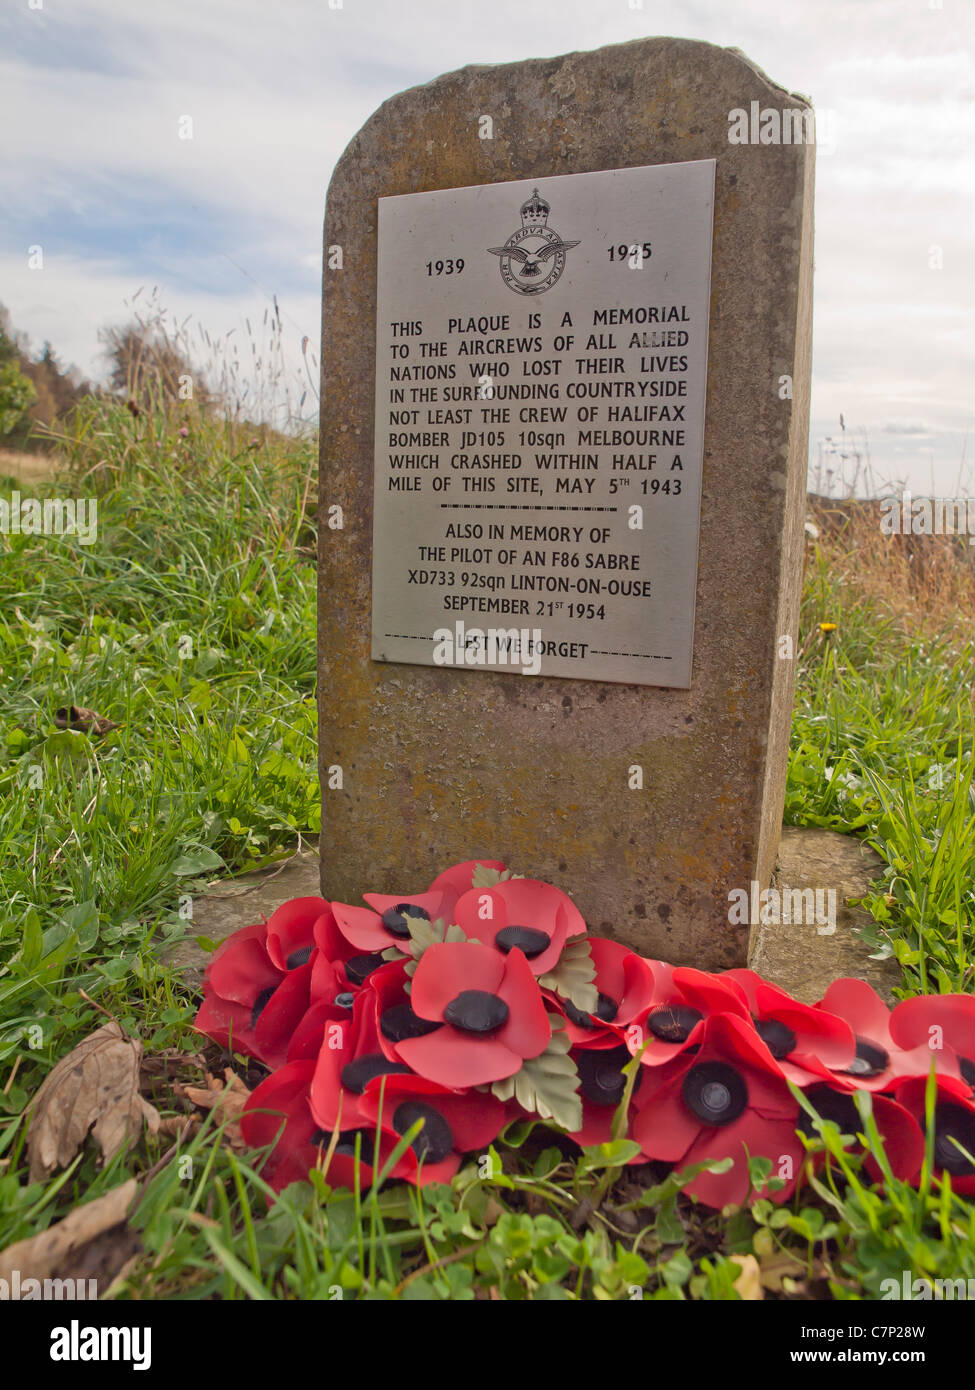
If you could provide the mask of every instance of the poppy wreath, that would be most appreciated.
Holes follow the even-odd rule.
[[[418,893],[364,894],[365,907],[307,897],[284,903],[266,922],[241,929],[220,946],[208,965],[196,1029],[229,1049],[257,1059],[270,1073],[250,1095],[240,1122],[245,1143],[266,1153],[264,1175],[276,1192],[319,1167],[332,1186],[365,1187],[379,1174],[417,1184],[450,1181],[466,1154],[481,1152],[517,1120],[553,1125],[583,1148],[627,1139],[619,1160],[695,1167],[685,1190],[710,1207],[747,1203],[764,1194],[781,1203],[827,1159],[818,1137],[825,1121],[837,1125],[845,1147],[864,1150],[864,1170],[879,1184],[884,1172],[870,1149],[860,1092],[865,1094],[893,1176],[916,1184],[924,1161],[926,1109],[933,1104],[934,1174],[975,1195],[975,996],[912,997],[890,1009],[864,980],[838,978],[816,1004],[806,1005],[749,969],[712,973],[645,958],[617,942],[591,935],[570,896],[550,884],[518,875],[496,860],[455,864]],[[766,1158],[773,1182],[756,1188],[751,1159]]]

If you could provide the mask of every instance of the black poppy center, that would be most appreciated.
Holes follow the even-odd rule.
[[[655,1037],[667,1042],[680,1043],[685,1041],[695,1026],[703,1016],[701,1012],[687,1005],[676,1004],[662,1006],[652,1011],[647,1020],[648,1027]]]
[[[693,1064],[685,1077],[682,1089],[683,1099],[694,1115],[707,1125],[720,1126],[730,1124],[742,1114],[748,1104],[748,1090],[744,1079],[736,1069],[723,1062]]]
[[[539,929],[517,925],[510,925],[497,932],[495,939],[495,946],[506,954],[516,948],[521,950],[528,959],[536,957],[544,952],[551,944],[551,938],[549,934]]]
[[[349,1129],[341,1131],[334,1153],[354,1157],[356,1148],[356,1136],[360,1134],[360,1159],[371,1166],[375,1158],[375,1132],[364,1129]],[[318,1127],[312,1135],[310,1141],[314,1146],[326,1149],[331,1145],[333,1133]]]
[[[569,1000],[563,1001],[562,1007],[568,1018],[577,1026],[588,1029],[594,1029],[597,1025],[594,1019],[604,1022],[613,1022],[618,1012],[619,1006],[615,1000],[599,991],[596,1009],[591,1014],[580,1009]]]
[[[431,1106],[416,1101],[404,1101],[394,1111],[392,1119],[393,1128],[400,1136],[408,1131],[416,1121],[422,1118],[424,1122],[422,1128],[413,1140],[411,1146],[418,1158],[430,1163],[440,1163],[452,1153],[454,1145],[453,1135],[449,1125],[442,1115]]]
[[[409,927],[405,913],[430,921],[430,914],[424,909],[409,903],[402,903],[387,909],[382,914],[381,919],[384,926],[391,935],[398,938],[408,938],[410,934]]]
[[[406,1074],[410,1070],[406,1065],[390,1061],[382,1053],[371,1053],[363,1056],[349,1063],[342,1069],[341,1076],[342,1085],[356,1094],[361,1094],[369,1081],[376,1077],[386,1074]]]
[[[856,1055],[847,1068],[844,1069],[846,1074],[867,1077],[877,1075],[884,1071],[889,1063],[889,1054],[882,1046],[858,1035],[856,1035]]]
[[[633,1059],[627,1049],[621,1046],[613,1049],[580,1051],[576,1058],[580,1081],[579,1091],[585,1098],[598,1105],[615,1107],[622,1099],[627,1081],[621,1069]],[[638,1088],[642,1080],[642,1068],[637,1074],[634,1090]]]
[[[975,1062],[966,1057],[960,1056],[958,1058],[960,1072],[963,1079],[974,1092],[975,1090]]]
[[[270,986],[260,991],[256,997],[252,1008],[250,1020],[250,1028],[254,1029],[263,1011],[269,1002],[276,990],[277,986]]]
[[[508,1021],[509,1010],[505,1001],[495,994],[480,990],[466,990],[460,992],[445,1008],[444,1017],[447,1022],[465,1031],[477,1034],[487,1034],[495,1031]]]
[[[797,1037],[793,1030],[779,1020],[773,1019],[753,1019],[755,1029],[759,1036],[766,1045],[774,1058],[779,1059],[787,1057],[795,1048],[797,1044]]]
[[[412,1038],[424,1036],[440,1027],[439,1023],[420,1018],[408,1002],[390,1007],[380,1016],[379,1027],[382,1035],[390,1041],[396,1043]]]
[[[805,1094],[821,1120],[834,1122],[843,1134],[856,1134],[863,1126],[851,1095],[838,1092],[826,1084],[811,1086]],[[797,1127],[803,1134],[811,1137],[819,1134],[814,1127],[814,1119],[804,1109],[800,1115]]]
[[[344,963],[347,980],[354,985],[361,985],[369,975],[385,963],[380,953],[368,953],[354,956]]]
[[[309,945],[298,949],[290,954],[285,961],[286,969],[290,971],[306,964],[311,956],[313,946]]]
[[[944,1170],[954,1176],[975,1176],[975,1163],[962,1150],[975,1157],[975,1114],[960,1105],[946,1102],[935,1107],[935,1137],[934,1150],[936,1163]]]

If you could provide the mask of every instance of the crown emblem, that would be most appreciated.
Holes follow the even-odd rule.
[[[581,243],[577,240],[564,241],[556,231],[547,225],[551,206],[541,196],[537,187],[520,208],[521,226],[501,245],[488,248],[489,253],[498,257],[501,276],[508,288],[522,295],[535,295],[545,292],[558,281],[564,269],[567,251]]]
[[[551,206],[540,197],[537,187],[531,196],[521,207],[520,211],[523,228],[540,228],[546,225]]]

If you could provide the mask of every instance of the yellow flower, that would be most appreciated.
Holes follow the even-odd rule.
[[[819,624],[820,632],[827,634],[836,630],[838,625],[836,623],[828,622],[823,622]]]

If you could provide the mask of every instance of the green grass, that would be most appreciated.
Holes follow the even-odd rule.
[[[881,1280],[907,1269],[944,1278],[975,1276],[975,1210],[947,1189],[926,1182],[919,1192],[892,1180],[882,1196],[865,1184],[831,1128],[815,1144],[833,1155],[818,1181],[781,1210],[766,1202],[726,1215],[706,1211],[680,1193],[688,1177],[620,1166],[626,1150],[576,1152],[543,1128],[521,1129],[485,1161],[467,1163],[452,1186],[415,1190],[388,1182],[368,1193],[329,1193],[319,1177],[269,1207],[258,1155],[234,1156],[211,1121],[166,1163],[171,1138],[145,1136],[101,1169],[92,1144],[47,1183],[29,1183],[25,1156],[26,1106],[53,1064],[102,1021],[94,1000],[180,1073],[179,1055],[199,1051],[194,1001],[159,958],[163,944],[189,931],[185,905],[207,880],[269,862],[319,830],[315,712],[314,446],[308,442],[259,437],[190,416],[171,418],[89,401],[63,444],[74,495],[99,495],[99,541],[0,536],[0,894],[0,1250],[130,1177],[147,1175],[133,1218],[144,1252],[116,1292],[124,1298],[737,1299],[748,1256],[780,1271],[779,1297],[877,1297]],[[868,900],[875,922],[874,949],[897,956],[906,993],[972,988],[974,819],[970,637],[912,638],[820,557],[806,575],[786,819],[854,832],[879,849],[887,870]],[[120,726],[101,739],[57,728],[54,711],[71,703],[95,710]]]
[[[877,923],[876,944],[880,952],[895,955],[905,972],[904,993],[971,992],[975,962],[975,791],[973,787],[975,720],[970,681],[975,655],[971,620],[966,614],[946,615],[949,629],[928,637],[910,637],[871,603],[839,590],[821,554],[810,564],[804,597],[797,696],[793,719],[785,819],[858,834],[885,859],[884,881],[866,901]],[[818,624],[836,620],[837,631],[823,635]]]

